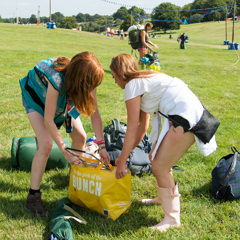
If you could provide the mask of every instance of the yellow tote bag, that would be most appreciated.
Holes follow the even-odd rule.
[[[78,205],[89,209],[97,212],[115,221],[121,214],[128,212],[131,204],[131,174],[129,170],[124,178],[118,179],[115,178],[116,167],[109,165],[111,170],[104,169],[102,168],[103,164],[101,164],[97,167],[95,167],[82,164],[78,165],[71,165],[69,188],[69,200]]]

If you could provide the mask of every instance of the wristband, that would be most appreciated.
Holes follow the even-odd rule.
[[[97,141],[98,146],[99,145],[105,143],[105,140],[99,140],[101,141]]]
[[[107,149],[106,148],[105,146],[102,147],[101,148],[100,146],[99,151],[103,149]]]

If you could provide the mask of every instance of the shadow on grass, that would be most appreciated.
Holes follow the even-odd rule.
[[[8,171],[12,171],[14,169],[11,165],[11,158],[3,157],[1,158],[0,159],[0,169]]]
[[[87,221],[87,225],[80,224],[74,221],[73,226],[73,233],[77,240],[77,236],[80,235],[85,236],[83,235],[93,236],[91,237],[97,236],[103,238],[112,236],[117,237],[123,233],[130,232],[134,232],[143,227],[149,227],[155,225],[157,222],[155,218],[149,216],[147,211],[139,201],[133,201],[128,213],[121,215],[118,219],[114,221],[103,216],[98,213],[89,210],[75,205],[73,205],[73,209],[77,212]],[[48,237],[48,229],[45,230],[44,236]],[[147,206],[150,207],[152,206]]]
[[[117,237],[123,233],[133,232],[142,227],[147,227],[155,225],[158,221],[153,217],[149,216],[147,208],[142,206],[141,202],[134,200],[128,213],[122,215],[115,221],[108,219],[97,213],[81,207],[73,205],[73,209],[79,213],[88,223],[87,225],[78,224],[78,223],[74,221],[73,226],[73,232],[74,236],[82,235],[95,236],[99,235],[102,237],[113,236]],[[43,233],[42,239],[48,239],[50,236],[49,224],[57,202],[63,197],[61,197],[56,201],[48,201],[46,195],[43,199],[44,205],[49,212],[48,217],[44,218],[36,217],[24,209],[24,205],[27,197],[28,187],[10,183],[2,180],[0,180],[0,187],[1,191],[0,200],[0,212],[9,219],[31,221],[36,221],[45,226],[45,229]],[[56,190],[67,188],[69,175],[64,172],[64,176],[61,172],[55,172],[44,181],[47,183],[42,183],[41,188],[45,193],[50,188],[47,182],[53,182],[52,189],[58,189]],[[15,171],[19,171],[12,168],[10,158],[0,158],[0,169],[4,170],[6,174],[11,174]]]
[[[214,198],[212,193],[212,189],[211,182],[210,180],[209,182],[205,184],[199,188],[197,188],[192,191],[192,195],[197,198],[201,197],[202,198],[208,199],[211,202],[215,204],[215,203],[219,203],[219,201]]]
[[[58,172],[58,169],[51,169],[49,170],[45,170],[45,173],[54,170],[52,171],[56,171],[56,174],[53,174],[48,178],[47,182],[52,181],[50,182],[54,182],[54,186],[51,188],[60,190],[65,188],[68,186],[69,180],[69,176],[67,175],[63,175],[62,172]],[[8,172],[21,171],[21,172],[30,173],[30,171],[20,170],[17,168],[12,166],[11,163],[11,158],[1,158],[0,161],[0,169],[1,169]],[[49,185],[44,183],[41,183],[41,189],[49,190]],[[11,191],[15,192],[15,188],[19,191],[18,187],[16,188],[17,187],[13,185],[11,187]],[[6,184],[2,184],[0,179],[0,186],[2,185],[2,188],[0,189],[6,189]],[[22,187],[21,189],[23,189]]]

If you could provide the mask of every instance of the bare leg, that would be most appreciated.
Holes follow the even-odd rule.
[[[174,128],[172,125],[164,138],[162,142],[152,163],[152,169],[157,181],[159,187],[167,188],[171,188],[175,186],[175,185],[171,171],[172,168],[195,141],[193,134],[189,132],[185,133],[184,132],[182,127]]]
[[[52,139],[44,124],[43,116],[36,112],[28,113],[28,117],[34,131],[36,135],[38,143],[38,149],[34,157],[32,162],[31,173],[31,190],[28,195],[25,205],[25,208],[32,213],[37,216],[43,217],[47,216],[48,212],[43,206],[40,189],[40,185],[47,161],[52,148]],[[34,193],[31,192],[34,191]]]
[[[140,59],[139,58],[138,64],[143,66],[144,65],[142,61],[141,60],[146,54],[146,50],[137,50],[139,51],[139,55]]]
[[[29,120],[36,135],[38,143],[38,149],[34,157],[32,162],[31,175],[31,188],[36,190],[40,188],[40,184],[42,179],[43,174],[45,170],[46,164],[52,148],[52,138],[48,131],[47,130],[44,124],[43,116],[40,114],[36,112],[32,112],[28,114],[28,116]]]
[[[184,132],[182,127],[174,128],[172,125],[163,140],[152,163],[152,171],[155,176],[157,181],[158,187],[157,187],[163,210],[164,210],[164,219],[158,224],[152,227],[152,229],[161,231],[161,232],[165,231],[171,227],[178,227],[181,225],[180,220],[180,195],[178,191],[178,186],[176,182],[174,182],[173,177],[171,173],[171,169],[194,142],[195,140],[193,134],[189,132],[185,133]]]
[[[85,130],[83,128],[80,118],[78,117],[79,118],[75,119],[72,118],[73,127],[73,131],[69,134],[72,140],[72,148],[79,149],[79,150],[83,150],[85,149],[86,135]]]

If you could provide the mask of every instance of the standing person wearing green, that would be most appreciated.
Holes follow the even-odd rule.
[[[31,174],[31,184],[25,207],[28,210],[36,215],[43,217],[47,215],[47,211],[43,206],[41,198],[40,185],[46,165],[52,146],[52,139],[54,140],[70,165],[75,164],[79,164],[79,159],[66,151],[66,146],[60,134],[59,129],[62,125],[65,126],[72,139],[72,148],[83,150],[85,149],[86,135],[79,117],[80,114],[91,118],[92,125],[98,142],[101,147],[100,153],[101,159],[106,164],[110,162],[109,156],[105,148],[101,116],[98,110],[97,99],[97,88],[101,83],[104,75],[104,71],[100,63],[92,53],[88,52],[84,52],[76,54],[72,59],[65,57],[52,58],[40,61],[35,67],[28,72],[28,76],[20,79],[20,83],[22,94],[23,106],[25,107],[29,120],[36,135],[38,143],[38,149],[32,161]]]

